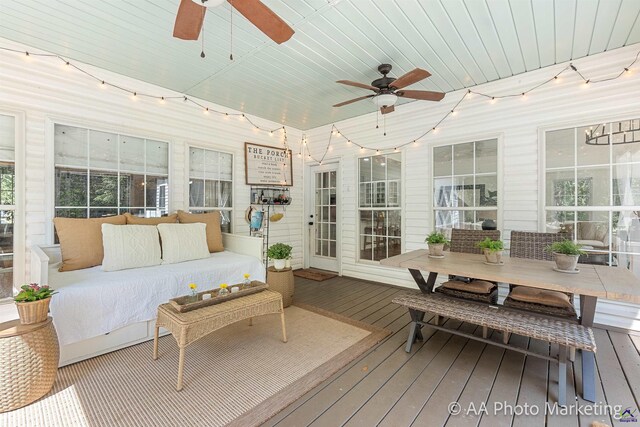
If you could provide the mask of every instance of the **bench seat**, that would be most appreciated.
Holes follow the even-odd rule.
[[[410,312],[412,320],[406,351],[410,353],[412,344],[417,338],[421,338],[420,328],[425,325],[459,335],[518,351],[530,355],[559,362],[559,385],[558,404],[565,405],[566,400],[566,368],[568,348],[580,349],[590,355],[590,361],[597,348],[592,328],[562,319],[538,315],[534,313],[458,299],[435,293],[408,292],[395,297],[391,302],[407,307]],[[489,328],[532,338],[559,345],[560,349],[557,359],[541,354],[504,344],[423,321],[426,312],[440,316]]]

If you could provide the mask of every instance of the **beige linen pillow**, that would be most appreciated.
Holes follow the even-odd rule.
[[[101,269],[104,271],[114,271],[126,269],[158,265],[162,262],[160,245],[157,227],[146,225],[124,225],[102,224],[102,234],[103,240],[104,256]]]
[[[495,283],[490,282],[482,280],[473,280],[469,282],[462,281],[456,280],[451,280],[445,282],[440,285],[446,288],[455,290],[469,292],[479,294],[488,294],[496,287]]]
[[[534,303],[563,308],[572,306],[569,296],[563,292],[540,289],[523,286],[515,286],[508,296],[514,300],[523,302]]]
[[[206,231],[207,226],[202,223],[196,223],[192,224],[158,224],[157,228],[160,234],[162,242],[162,264],[169,264],[198,259],[207,258],[210,256],[207,244]]]
[[[104,256],[101,224],[125,225],[126,221],[124,214],[110,217],[82,219],[57,217],[53,220],[60,244],[62,259],[62,264],[59,268],[59,271],[70,271],[92,267],[101,264]]]
[[[161,223],[177,223],[178,214],[173,214],[166,216],[161,217],[145,218],[136,216],[129,213],[125,213],[126,221],[127,224],[140,225],[157,225]]]
[[[202,223],[206,224],[206,236],[209,252],[220,252],[224,250],[222,240],[221,225],[221,217],[220,212],[214,212],[202,214],[192,214],[179,210],[177,213],[179,222],[184,224],[193,223]]]

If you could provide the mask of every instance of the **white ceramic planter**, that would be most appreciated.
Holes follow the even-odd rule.
[[[570,255],[555,253],[554,254],[556,265],[559,270],[568,271],[575,271],[579,259],[579,255]]]
[[[439,243],[435,244],[428,244],[429,255],[431,256],[435,256],[439,257],[444,256],[444,243]]]
[[[491,251],[488,249],[484,249],[483,252],[485,256],[486,261],[489,263],[494,264],[498,264],[502,263],[502,257],[503,251]]]
[[[273,260],[274,264],[274,268],[277,270],[282,270],[284,269],[286,264],[286,260],[284,259],[275,259]]]

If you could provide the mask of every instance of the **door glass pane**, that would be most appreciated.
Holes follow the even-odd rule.
[[[88,130],[74,127],[56,124],[54,128],[55,148],[55,164],[62,166],[75,166],[88,168]]]
[[[573,166],[574,162],[575,148],[575,136],[574,129],[565,129],[563,130],[551,131],[546,133],[546,147],[545,151],[546,163],[546,168],[566,167]]]
[[[90,130],[89,133],[89,151],[90,157],[89,164],[91,168],[118,170],[118,154],[117,135],[98,131]]]
[[[168,162],[169,157],[168,152],[169,143],[151,140],[146,140],[146,169],[148,173],[157,174],[168,175],[169,171]]]
[[[582,169],[578,169],[577,174],[578,179],[577,198],[577,206],[608,206],[610,203],[610,189],[609,166],[599,167]]]
[[[481,141],[476,143],[476,173],[493,173],[497,172],[497,140],[493,139],[494,140]]]
[[[144,175],[132,174],[120,174],[120,205],[123,207],[144,207],[145,199],[145,186]]]
[[[108,172],[90,171],[90,180],[89,184],[90,190],[90,195],[89,200],[90,206],[107,206],[118,207],[117,192],[118,183],[117,178],[117,173]]]
[[[145,140],[140,138],[120,135],[120,164],[121,170],[131,172],[138,172],[143,173],[145,170]]]
[[[86,170],[81,171],[77,170],[56,168],[55,187],[55,200],[56,206],[87,206],[87,174]]]
[[[369,182],[372,180],[371,169],[371,158],[369,157],[359,158],[359,182]]]
[[[454,162],[453,173],[456,175],[466,174],[470,174],[474,173],[474,143],[465,143],[463,144],[455,144],[453,148],[454,148]]]
[[[433,168],[435,177],[444,176],[448,176],[452,174],[452,146],[446,146],[444,147],[434,147],[434,163]]]
[[[602,126],[588,126],[588,127],[577,128],[577,166],[586,165],[598,165],[609,164],[609,145],[590,145],[585,143],[586,137],[585,139],[586,132],[591,130],[593,128],[595,133],[602,134]],[[606,132],[608,133],[610,129],[607,125]]]

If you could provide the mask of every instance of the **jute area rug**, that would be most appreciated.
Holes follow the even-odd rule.
[[[320,270],[314,269],[298,269],[293,272],[294,276],[300,277],[316,281],[322,281],[333,278],[337,276],[337,274]]]
[[[174,338],[167,336],[160,339],[158,360],[152,360],[152,342],[147,342],[65,367],[60,369],[53,390],[45,397],[26,407],[0,415],[1,426],[233,426],[249,426],[261,424],[384,338],[390,332],[309,306],[297,305],[285,309],[288,343],[282,343],[279,315],[271,315],[255,318],[252,326],[243,321],[217,331],[187,347],[185,360],[184,389],[178,393],[175,389],[178,361],[178,350]]]

